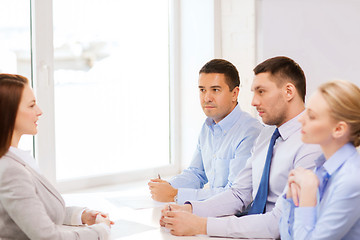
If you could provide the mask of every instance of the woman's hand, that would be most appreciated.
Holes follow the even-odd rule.
[[[109,226],[115,223],[109,219],[109,215],[108,214],[93,210],[86,209],[82,214],[81,218],[83,224],[92,225],[97,223],[98,219],[100,219],[99,221],[104,222]],[[108,220],[105,220],[106,219]]]
[[[109,219],[109,215],[107,214],[104,215],[104,214],[99,213],[96,217],[95,223],[104,223],[110,227],[115,223]]]
[[[291,171],[290,171],[288,179],[288,190],[286,196],[288,198],[292,198],[295,206],[308,207],[315,206],[317,202],[316,199],[316,193],[319,185],[319,181],[317,177],[313,171],[299,167]]]

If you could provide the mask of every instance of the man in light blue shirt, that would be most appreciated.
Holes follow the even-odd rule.
[[[251,156],[248,160],[244,169],[239,173],[235,182],[231,188],[213,197],[201,202],[197,201],[190,201],[183,205],[173,205],[168,209],[163,209],[160,224],[169,229],[173,235],[189,235],[206,234],[212,236],[239,238],[266,238],[276,239],[280,237],[278,224],[281,214],[281,209],[278,202],[287,182],[289,171],[299,166],[306,168],[313,168],[315,159],[321,154],[320,146],[309,144],[304,144],[301,140],[301,124],[296,120],[304,110],[304,101],[306,89],[305,75],[299,65],[291,59],[286,57],[275,57],[262,62],[254,69],[255,77],[252,85],[253,97],[252,104],[257,110],[264,123],[273,126],[268,126],[263,129],[255,143]],[[279,132],[280,136],[275,141],[272,152],[268,177],[267,191],[264,201],[265,206],[262,212],[249,215],[246,214],[247,210],[252,208],[251,204],[258,194],[263,177],[270,144],[274,132]]]
[[[199,135],[197,147],[191,163],[188,169],[184,170],[180,175],[176,176],[168,182],[160,179],[153,179],[149,182],[149,186],[153,199],[158,201],[169,202],[175,201],[179,203],[183,203],[187,200],[203,200],[208,198],[231,187],[238,173],[244,168],[246,161],[251,156],[251,149],[255,140],[263,127],[260,122],[241,110],[237,102],[240,82],[238,72],[233,64],[225,60],[219,59],[214,59],[204,65],[199,74],[199,83],[200,99],[203,110],[207,117]],[[208,183],[209,187],[204,190],[204,185]]]

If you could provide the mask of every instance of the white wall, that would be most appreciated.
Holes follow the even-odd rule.
[[[239,99],[239,103],[244,110],[253,112],[253,108],[250,106],[251,96],[250,87],[253,75],[252,70],[255,65],[255,5],[254,0],[211,0],[181,0],[180,5],[180,72],[181,104],[180,108],[181,124],[180,136],[176,136],[176,140],[180,140],[181,158],[181,167],[186,168],[190,162],[197,143],[197,140],[200,129],[206,117],[203,112],[200,106],[198,94],[198,73],[201,67],[208,61],[214,58],[223,58],[228,60],[234,64],[239,70],[241,81],[241,90]]]
[[[251,105],[252,94],[250,90],[253,78],[253,69],[256,64],[255,48],[256,48],[255,14],[256,10],[255,0],[221,0],[221,17],[222,39],[221,43],[222,53],[222,58],[223,58],[233,63],[237,68],[239,72],[241,84],[239,98],[239,104],[243,110],[244,110],[255,115],[255,110]]]
[[[181,62],[180,76],[181,94],[181,128],[180,133],[177,137],[181,144],[181,151],[182,168],[187,167],[190,161],[195,148],[199,131],[205,117],[201,109],[198,98],[197,82],[198,72],[204,63],[214,57],[227,59],[238,68],[241,79],[241,90],[239,98],[239,105],[245,110],[255,115],[254,108],[250,106],[252,95],[250,89],[253,77],[252,69],[259,63],[268,58],[280,55],[286,55],[297,61],[303,68],[307,77],[308,89],[308,96],[322,82],[336,78],[343,78],[354,82],[360,87],[360,79],[357,75],[357,68],[360,64],[360,27],[360,1],[355,0],[215,0],[181,0],[181,34],[180,52]]]
[[[334,79],[343,79],[351,81],[360,86],[360,79],[358,75],[358,70],[360,63],[360,13],[360,1],[356,0],[271,0],[258,0],[257,18],[258,48],[258,55],[257,57],[259,62],[272,56],[281,55],[289,56],[298,62],[303,69],[307,78],[307,84],[308,96],[316,89],[319,84]]]
[[[214,34],[214,1],[202,0],[182,0],[180,3],[180,97],[181,101],[180,110],[181,135],[176,138],[180,140],[181,150],[182,169],[188,166],[196,146],[198,134],[205,117],[200,106],[198,95],[198,73],[201,67],[208,61],[215,57]]]

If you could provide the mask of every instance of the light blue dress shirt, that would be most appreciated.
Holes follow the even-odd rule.
[[[188,200],[203,200],[208,198],[231,187],[237,175],[244,167],[248,158],[251,156],[251,149],[263,126],[259,121],[252,117],[247,113],[242,111],[238,105],[237,105],[232,112],[217,124],[210,118],[207,118],[201,130],[198,140],[197,148],[195,152],[189,168],[184,170],[181,174],[176,176],[169,181],[172,186],[178,189],[178,203],[181,204]],[[203,186],[209,182],[209,188],[204,189]]]
[[[317,196],[318,204],[314,207],[296,207],[291,199],[286,199],[286,194],[282,198],[283,212],[280,224],[281,239],[325,239],[338,239],[355,240],[360,239],[360,183],[359,179],[360,169],[360,156],[355,147],[350,142],[341,148],[326,161],[323,155],[316,161],[316,168],[315,172],[319,179],[320,183]]]
[[[213,197],[201,202],[197,201],[190,201],[193,209],[193,213],[199,216],[207,217],[207,234],[211,236],[217,236],[239,238],[272,238],[276,239],[280,236],[278,224],[281,216],[281,206],[278,204],[287,182],[289,171],[299,166],[311,169],[315,167],[315,161],[321,154],[321,150],[318,145],[310,144],[304,144],[301,140],[301,124],[297,121],[299,115],[290,120],[279,127],[280,136],[276,141],[273,151],[273,157],[271,163],[269,179],[269,189],[266,206],[266,213],[249,215],[238,218],[233,215],[238,211],[245,209],[256,195],[259,187],[269,145],[271,137],[275,129],[275,126],[268,126],[263,129],[258,138],[252,151],[252,156],[248,160],[244,169],[239,173],[235,182],[231,188]]]

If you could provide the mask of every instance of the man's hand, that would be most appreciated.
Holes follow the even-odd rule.
[[[171,208],[171,211],[164,211],[164,215],[160,221],[166,228],[170,230],[171,234],[178,236],[189,236],[201,234],[207,235],[207,218],[200,217],[195,215],[188,211],[182,211],[181,208],[178,211],[174,206],[174,209]],[[189,204],[184,205],[179,207],[185,206],[185,208],[189,208]]]
[[[160,202],[172,202],[174,201],[174,197],[177,195],[178,191],[178,190],[174,188],[166,181],[157,178],[155,179],[151,179],[149,183],[148,184],[152,198],[153,199]]]
[[[187,212],[192,213],[192,205],[190,204],[180,205],[172,204],[168,204],[170,205],[166,205],[161,211],[160,225],[163,227],[165,227],[165,222],[163,221],[164,217],[167,213],[169,211],[183,211]]]

